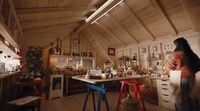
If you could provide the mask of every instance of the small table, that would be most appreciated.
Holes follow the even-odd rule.
[[[106,89],[104,84],[105,82],[118,81],[127,80],[138,79],[142,79],[150,76],[143,75],[145,76],[135,75],[130,75],[132,76],[120,77],[115,77],[108,79],[86,79],[85,76],[74,76],[71,78],[82,81],[89,83],[87,85],[87,93],[85,98],[84,105],[82,111],[86,111],[85,110],[87,103],[88,97],[92,92],[93,107],[94,111],[96,111],[96,107],[94,95],[94,91],[98,91],[99,93],[98,100],[98,104],[97,111],[100,111],[101,107],[101,100],[104,100],[105,102],[106,107],[107,111],[110,111],[109,106],[107,100],[106,93]]]

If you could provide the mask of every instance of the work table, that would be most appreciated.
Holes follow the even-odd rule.
[[[20,71],[15,71],[17,72],[12,72],[8,74],[1,74],[0,76],[0,80],[13,76],[19,74]]]

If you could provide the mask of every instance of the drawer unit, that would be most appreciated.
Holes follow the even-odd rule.
[[[170,86],[170,82],[167,80],[156,80],[157,89],[158,95],[158,102],[160,106],[171,109],[175,109],[175,105],[176,104],[172,103],[172,98],[171,96],[172,90]]]

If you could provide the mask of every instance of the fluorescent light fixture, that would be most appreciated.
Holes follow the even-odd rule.
[[[124,1],[122,0],[120,0],[120,1],[108,10],[103,14],[93,21],[91,24],[95,23],[98,19],[99,21],[99,19],[110,11],[122,2]]]
[[[113,0],[109,0],[106,2],[97,10],[89,17],[84,21],[87,22],[88,22],[92,19],[105,8],[110,4],[114,1]]]

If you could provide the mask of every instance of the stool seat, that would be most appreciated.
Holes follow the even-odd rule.
[[[37,96],[28,96],[21,98],[11,101],[8,102],[9,105],[13,107],[11,109],[13,110],[28,106],[29,105],[33,103],[37,103],[37,106],[32,107],[34,108],[37,107],[38,111],[40,111],[40,105],[41,97]]]

